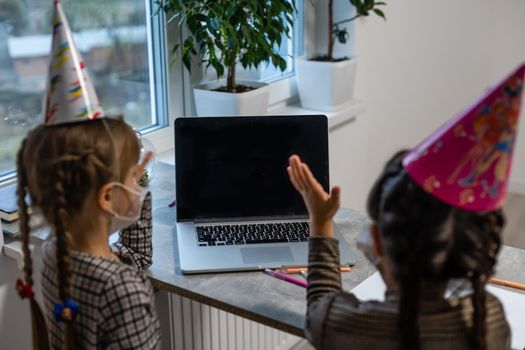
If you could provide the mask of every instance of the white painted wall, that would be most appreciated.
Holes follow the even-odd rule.
[[[368,121],[368,142],[367,183],[368,189],[379,173],[386,160],[397,150],[413,146],[454,114],[467,106],[489,86],[495,83],[521,62],[525,60],[525,19],[525,0],[503,0],[499,1],[483,0],[404,0],[389,1],[385,11],[388,19],[386,23],[380,18],[372,17],[356,21],[356,52],[359,58],[358,75],[356,85],[356,95],[367,102],[367,113],[362,117]],[[522,184],[525,191],[525,121],[522,120],[511,180],[516,184]]]

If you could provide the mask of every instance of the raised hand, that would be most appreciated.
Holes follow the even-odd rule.
[[[139,178],[140,177],[146,168],[149,162],[150,162],[154,155],[152,151],[148,151],[144,156],[142,162],[137,166],[136,173],[139,174]]]
[[[311,236],[323,236],[332,237],[333,233],[332,220],[340,206],[340,188],[336,186],[332,188],[331,193],[327,193],[315,178],[309,168],[297,155],[292,155],[289,160],[289,165],[287,168],[288,174],[292,183],[295,188],[302,196],[310,216],[311,226]]]

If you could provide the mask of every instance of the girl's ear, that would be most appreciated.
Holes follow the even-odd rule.
[[[370,230],[370,234],[372,239],[373,245],[373,252],[376,257],[379,257],[384,255],[384,249],[380,233],[378,228],[376,224],[374,222],[371,226]]]
[[[107,212],[111,212],[112,208],[113,187],[110,183],[103,185],[99,190],[97,194],[97,203],[100,209],[101,209]]]

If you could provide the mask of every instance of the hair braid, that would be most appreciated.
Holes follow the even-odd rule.
[[[471,333],[471,347],[476,350],[486,350],[486,293],[484,287],[488,278],[492,274],[501,242],[501,234],[505,220],[501,210],[483,213],[478,213],[454,208],[428,194],[408,176],[402,164],[405,152],[398,152],[386,165],[381,175],[370,192],[368,200],[368,211],[370,216],[377,224],[382,236],[386,250],[393,260],[395,277],[399,284],[400,293],[398,323],[401,335],[400,346],[403,350],[419,348],[419,335],[417,321],[418,305],[420,297],[420,286],[423,281],[441,284],[448,282],[452,278],[468,278],[472,283],[473,325]]]
[[[25,281],[29,286],[33,286],[34,283],[32,275],[33,271],[33,263],[31,255],[31,251],[29,247],[30,233],[28,209],[27,204],[25,199],[26,193],[27,181],[22,161],[24,149],[25,149],[26,140],[24,139],[17,158],[18,177],[17,194],[17,198],[19,210],[19,222],[23,247],[22,245],[24,256],[24,267]]]
[[[486,299],[485,284],[485,278],[476,273],[471,279],[472,283],[473,289],[472,301],[474,309],[473,314],[473,348],[479,350],[484,350],[487,348],[486,337],[486,307],[485,303]]]
[[[34,283],[32,276],[33,270],[33,263],[31,255],[30,242],[30,233],[28,209],[26,201],[27,176],[23,163],[24,153],[26,146],[27,139],[24,139],[17,155],[17,176],[18,180],[17,191],[17,198],[19,210],[19,223],[21,232],[23,255],[24,253],[24,267],[25,283],[32,288]],[[47,329],[44,316],[38,302],[33,298],[29,299],[30,303],[32,330],[32,341],[34,350],[49,350],[49,342]]]
[[[69,232],[70,224],[70,215],[67,209],[67,204],[64,186],[67,181],[66,174],[62,168],[64,165],[58,165],[57,176],[55,187],[56,199],[56,205],[54,219],[54,226],[56,238],[56,254],[59,295],[60,299],[64,303],[71,298],[70,277],[70,236]],[[75,349],[76,336],[72,324],[73,319],[66,320],[66,337],[65,342],[67,349]]]
[[[419,317],[420,285],[419,277],[409,273],[400,278],[399,314],[398,321],[398,326],[400,330],[400,349],[405,350],[420,350],[419,327],[418,321]]]

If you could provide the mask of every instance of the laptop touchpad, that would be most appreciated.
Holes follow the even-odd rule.
[[[248,264],[257,263],[287,262],[293,262],[294,258],[292,253],[290,247],[277,247],[272,247],[245,248],[240,249],[244,263]]]

